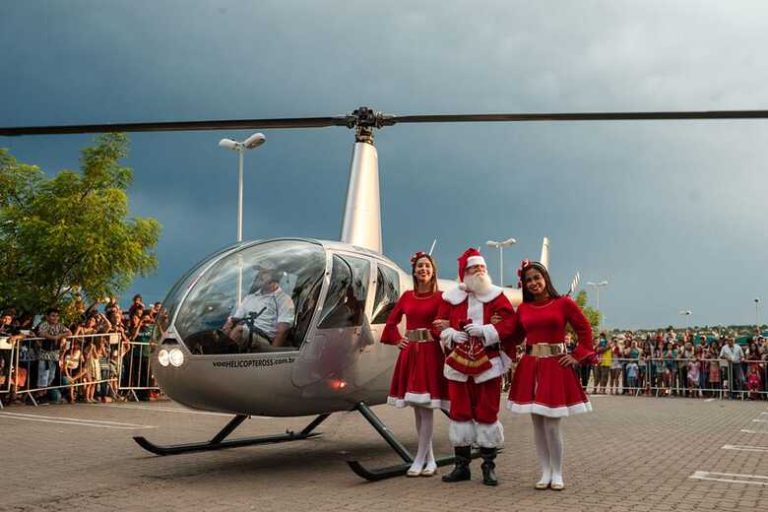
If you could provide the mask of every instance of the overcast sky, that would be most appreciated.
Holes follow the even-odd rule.
[[[376,1],[10,0],[0,4],[0,45],[3,61],[0,85],[0,126],[149,121],[290,117],[346,114],[362,104],[392,114],[749,109],[768,109],[768,2],[749,1]],[[436,254],[443,278],[456,276],[455,259],[467,246],[512,236],[520,242],[505,252],[505,282],[512,282],[521,257],[538,258],[543,235],[551,239],[551,267],[557,288],[566,289],[577,269],[586,281],[609,280],[599,299],[608,325],[634,328],[666,325],[754,323],[756,296],[768,301],[766,216],[768,123],[764,121],[400,125],[376,132],[382,186],[384,252],[405,267],[408,255],[438,239]],[[141,291],[148,301],[160,300],[189,266],[236,238],[237,156],[216,146],[221,137],[244,138],[251,132],[131,134],[132,150],[127,162],[136,172],[130,202],[133,215],[156,217],[163,225],[157,274],[135,282],[122,298]],[[246,155],[245,239],[297,236],[338,239],[354,134],[345,128],[266,131],[267,145]],[[79,151],[93,139],[89,136],[0,138],[20,161],[37,164],[50,173],[78,166]],[[498,253],[485,250],[492,276],[498,281]],[[690,319],[680,316],[681,309],[694,311]]]

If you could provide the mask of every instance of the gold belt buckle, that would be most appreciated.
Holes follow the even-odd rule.
[[[565,348],[563,343],[554,344],[538,343],[532,346],[531,354],[536,357],[548,357],[560,355],[565,353]]]
[[[411,330],[406,331],[406,340],[413,342],[424,342],[431,341],[432,337],[429,329],[423,328]]]

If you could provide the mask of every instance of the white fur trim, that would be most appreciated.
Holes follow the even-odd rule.
[[[497,331],[493,324],[484,324],[483,327],[484,336],[483,343],[484,346],[488,346],[500,343],[500,339]]]
[[[444,292],[442,298],[446,301],[453,305],[457,305],[463,302],[467,297],[467,293],[460,286],[456,286],[456,287]]]
[[[490,359],[492,367],[478,375],[471,377],[475,383],[481,383],[503,375],[510,366],[511,360],[504,353],[500,353],[501,357],[494,357]],[[443,371],[443,374],[446,379],[456,382],[466,382],[470,377],[456,370],[445,363]]]
[[[446,301],[453,305],[458,305],[468,298],[468,292],[459,285],[444,292],[442,297]],[[503,293],[503,288],[492,284],[488,292],[481,294],[473,294],[478,301],[482,303],[487,303],[495,299]]]
[[[483,294],[474,294],[477,299],[478,300],[483,303],[488,303],[495,299],[503,293],[503,288],[495,285],[491,285],[491,286],[487,292]]]
[[[473,378],[475,383],[481,383],[490,380],[494,378],[499,377],[505,373],[505,364],[503,360],[499,357],[494,357],[490,359],[492,367],[482,373],[478,375]]]
[[[389,396],[387,398],[387,404],[397,408],[414,407],[421,407],[433,409],[441,409],[447,412],[450,408],[450,400],[430,399],[423,402],[416,403],[412,401],[407,393],[405,399]]]
[[[508,371],[511,367],[513,362],[513,360],[503,351],[500,352],[500,357],[502,361],[502,365],[503,371],[504,372]]]
[[[445,364],[443,370],[443,374],[446,379],[451,381],[458,382],[465,382],[468,380],[468,376],[456,370],[447,364]]]
[[[476,436],[475,425],[474,421],[459,422],[451,420],[449,422],[449,439],[453,447],[462,446],[471,446],[475,441]]]
[[[472,256],[467,259],[467,262],[465,266],[465,269],[476,265],[482,265],[487,266],[485,260],[483,256]]]
[[[404,399],[407,405],[420,406],[422,407],[433,408],[449,409],[450,402],[447,400],[437,399],[433,399],[429,393],[416,393],[406,392]]]
[[[474,294],[469,294],[468,296],[467,319],[471,321],[473,324],[482,325],[484,322],[483,307],[483,303],[478,300]]]
[[[503,427],[499,421],[492,424],[476,423],[475,430],[476,428],[476,444],[483,448],[496,448],[504,443],[504,438]]]
[[[506,406],[512,413],[521,414],[530,413],[555,418],[565,417],[581,413],[592,412],[592,407],[590,401],[574,404],[569,406],[555,407],[550,407],[545,405],[534,403],[522,404],[512,401],[508,401]]]

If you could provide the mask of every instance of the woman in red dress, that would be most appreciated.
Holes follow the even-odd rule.
[[[447,386],[443,374],[444,356],[432,325],[442,300],[442,294],[437,288],[437,270],[431,255],[418,251],[411,259],[413,283],[413,289],[403,293],[388,318],[381,339],[383,343],[396,345],[401,349],[392,378],[388,403],[396,407],[413,406],[419,443],[414,462],[407,472],[407,476],[433,476],[437,469],[432,446],[433,422],[433,410],[437,408],[448,409]],[[406,318],[406,334],[402,335],[398,327],[404,314]]]
[[[563,442],[561,431],[561,417],[591,411],[591,405],[584,392],[575,371],[575,366],[593,355],[591,326],[576,303],[569,297],[559,295],[553,286],[547,270],[541,263],[524,260],[519,272],[523,293],[523,302],[517,310],[517,325],[515,331],[515,342],[526,340],[526,353],[518,364],[511,385],[507,407],[511,411],[517,413],[531,413],[533,419],[535,444],[543,475],[534,488],[563,490],[562,461]],[[578,343],[572,353],[566,353],[565,344],[566,324],[570,324],[578,336]]]

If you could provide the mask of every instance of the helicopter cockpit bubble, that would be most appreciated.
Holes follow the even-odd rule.
[[[196,270],[184,277],[171,292],[166,300],[170,322],[183,343],[193,355],[295,351],[303,342],[320,295],[326,267],[325,249],[318,243],[302,240],[274,240],[266,242],[245,244],[232,251],[216,254],[198,266]]]

